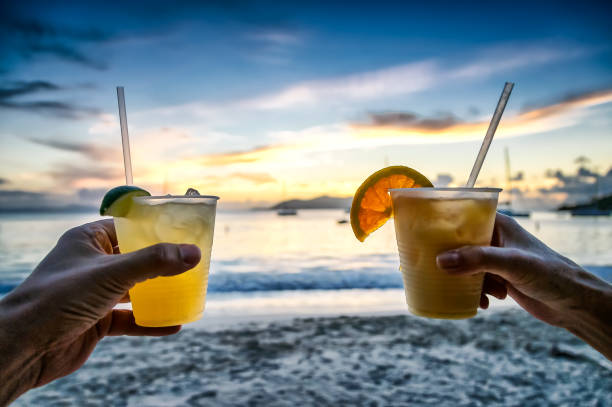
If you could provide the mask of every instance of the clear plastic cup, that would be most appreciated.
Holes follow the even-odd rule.
[[[149,327],[180,325],[200,319],[204,310],[216,212],[217,196],[159,196],[157,197],[136,197],[127,216],[114,218],[119,246],[122,253],[130,252],[159,243],[184,243],[197,245],[201,251],[201,260],[195,267],[184,273],[169,277],[159,277],[136,284],[129,292],[136,324]]]
[[[396,236],[408,310],[415,315],[433,318],[454,319],[470,318],[476,314],[482,289],[484,274],[464,276],[451,275],[438,269],[435,256],[445,251],[467,245],[489,246],[491,241],[499,193],[502,189],[492,188],[408,188],[408,189],[390,189],[393,208]]]

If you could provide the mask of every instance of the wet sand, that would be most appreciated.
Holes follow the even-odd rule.
[[[22,396],[14,406],[248,406],[359,405],[372,406],[407,405],[470,406],[488,405],[521,406],[557,405],[612,406],[612,363],[567,332],[539,322],[518,309],[506,309],[481,314],[471,320],[457,321],[427,320],[406,315],[384,316],[346,316],[229,324],[215,330],[200,327],[185,329],[176,336],[163,338],[105,338],[83,368],[67,377]]]

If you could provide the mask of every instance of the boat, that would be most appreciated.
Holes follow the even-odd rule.
[[[280,216],[293,216],[297,215],[297,211],[296,209],[288,208],[279,208],[277,211],[277,215]]]
[[[498,206],[497,212],[503,214],[507,216],[516,217],[530,217],[530,213],[526,211],[519,211],[512,208],[513,192],[512,186],[511,184],[512,180],[508,148],[507,147],[504,149],[505,157],[506,183],[506,188],[508,192],[508,200],[504,202],[500,202]]]
[[[285,202],[285,198],[287,194],[286,191],[286,186],[285,182],[283,182],[282,187],[282,201],[277,208],[277,215],[280,216],[293,216],[297,215],[297,209],[287,207],[287,202]]]
[[[609,216],[612,212],[611,210],[595,208],[591,208],[585,207],[587,208],[580,208],[571,210],[570,212],[572,216]]]
[[[515,211],[509,208],[499,208],[498,207],[497,212],[504,215],[514,217],[530,217],[530,213],[529,212],[525,212]]]

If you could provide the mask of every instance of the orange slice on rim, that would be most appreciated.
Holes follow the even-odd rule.
[[[385,224],[388,219],[392,216],[392,205],[390,196],[388,193],[388,189],[400,188],[433,187],[433,184],[423,175],[417,171],[411,168],[403,166],[391,166],[382,169],[369,176],[361,185],[357,190],[353,199],[350,215],[352,229],[357,239],[363,242],[367,236]]]

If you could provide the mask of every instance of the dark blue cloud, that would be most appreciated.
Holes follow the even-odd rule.
[[[19,98],[32,95],[39,96],[51,92],[60,91],[67,88],[48,81],[36,80],[38,81],[22,81],[6,82],[0,86],[0,109],[4,109],[17,110],[73,119],[88,116],[96,115],[100,113],[98,109],[73,105],[67,102],[54,100],[30,100],[24,101]]]
[[[63,88],[56,84],[46,81],[17,81],[0,86],[0,101],[16,97],[42,91],[51,91],[60,90]]]
[[[606,174],[600,174],[597,172],[581,166],[577,170],[575,175],[567,174],[561,170],[548,170],[545,176],[558,180],[557,184],[547,188],[540,188],[539,191],[544,194],[557,193],[564,193],[568,194],[568,202],[574,203],[588,201],[594,197],[600,195],[606,195],[612,193],[612,167]]]

